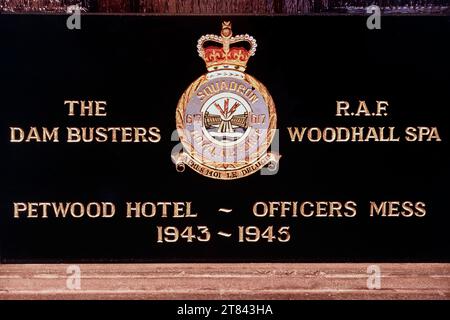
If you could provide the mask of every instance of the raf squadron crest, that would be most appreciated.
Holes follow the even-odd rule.
[[[183,171],[186,165],[204,176],[219,179],[237,179],[251,174],[266,166],[273,169],[277,166],[279,156],[268,151],[276,130],[276,113],[274,101],[265,86],[253,77],[245,73],[248,59],[255,54],[257,45],[255,39],[247,34],[233,36],[230,22],[223,22],[220,36],[216,35],[206,35],[199,38],[197,47],[199,56],[205,61],[208,72],[197,79],[186,89],[179,101],[176,112],[176,122],[178,134],[183,146],[183,151],[174,157],[175,163],[178,171]]]

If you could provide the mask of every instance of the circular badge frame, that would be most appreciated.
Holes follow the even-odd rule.
[[[190,100],[201,86],[209,81],[206,74],[201,76],[191,84],[184,92],[178,102],[176,110],[176,127],[181,142],[183,146],[184,152],[178,158],[176,162],[177,171],[184,171],[185,163],[192,169],[205,176],[217,179],[228,180],[241,178],[256,172],[268,164],[272,167],[276,161],[273,155],[267,151],[271,144],[275,135],[277,118],[275,104],[270,94],[265,86],[255,78],[249,74],[243,73],[243,80],[249,84],[260,93],[267,107],[268,115],[268,127],[265,139],[258,149],[260,150],[256,156],[252,157],[253,161],[249,162],[245,161],[234,163],[210,162],[206,162],[198,156],[193,145],[187,140],[185,129],[184,120],[186,108]]]

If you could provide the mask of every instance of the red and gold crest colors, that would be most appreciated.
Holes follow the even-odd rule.
[[[267,165],[276,166],[280,156],[267,151],[272,141],[276,128],[276,112],[273,100],[265,86],[257,80],[245,72],[249,58],[255,54],[257,45],[255,39],[247,34],[233,36],[230,22],[223,22],[220,36],[210,34],[202,36],[198,41],[197,48],[199,56],[205,61],[208,73],[201,76],[190,85],[183,94],[178,103],[176,114],[177,131],[183,146],[183,151],[173,156],[178,171],[183,171],[186,164],[194,170],[207,177],[226,180],[239,178],[252,174]]]

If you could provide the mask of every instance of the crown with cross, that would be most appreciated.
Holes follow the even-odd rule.
[[[202,36],[198,41],[197,50],[200,57],[205,61],[208,71],[211,71],[227,69],[232,70],[245,71],[249,58],[255,54],[257,45],[255,39],[247,34],[241,35],[233,36],[231,28],[231,22],[226,21],[222,23],[222,28],[220,36],[210,34]]]

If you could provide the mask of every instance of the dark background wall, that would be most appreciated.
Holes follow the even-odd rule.
[[[387,8],[397,6],[407,9],[419,11],[426,11],[439,10],[441,6],[448,5],[449,0],[231,0],[227,1],[219,0],[204,1],[198,0],[98,0],[100,10],[107,12],[110,8],[113,11],[133,11],[157,13],[199,13],[203,14],[216,13],[276,14],[296,14],[330,12],[351,12],[374,4]]]
[[[126,12],[133,11],[153,13],[176,13],[183,14],[200,13],[204,14],[213,13],[242,13],[267,14],[280,13],[295,14],[299,12],[309,12],[313,10],[314,4],[318,9],[328,7],[329,0],[235,0],[226,1],[216,0],[209,1],[189,0],[119,0],[99,0],[99,11],[110,12],[115,11]]]
[[[364,8],[372,4],[380,6],[385,13],[402,14],[415,13],[424,14],[449,13],[449,0],[230,0],[226,1],[222,0],[0,0],[0,12],[27,12],[31,11],[46,12],[65,12],[68,5],[79,4],[83,7],[85,11],[94,12],[117,13],[145,13],[168,14],[291,14],[289,15],[316,13],[335,13],[366,14]]]

